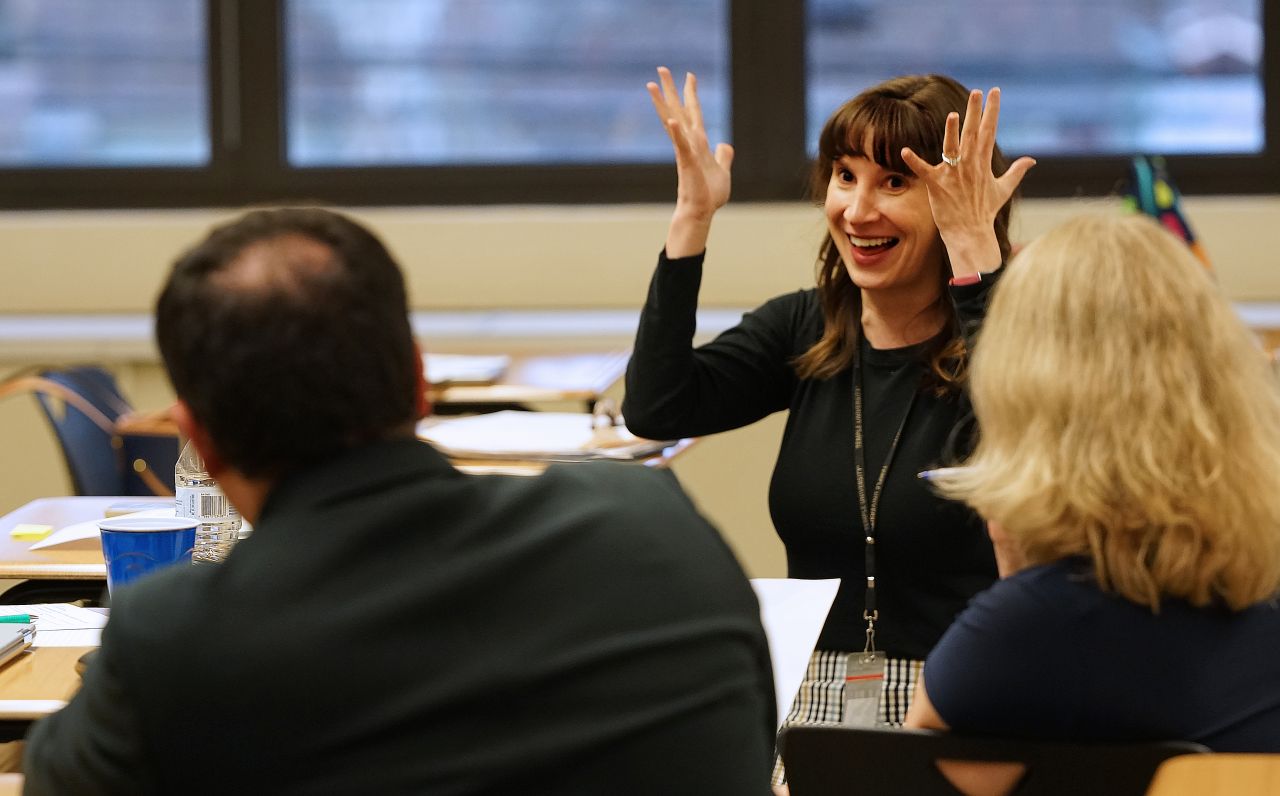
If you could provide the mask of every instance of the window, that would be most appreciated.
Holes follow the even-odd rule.
[[[931,0],[897,0],[893,3],[810,0],[808,20],[808,139],[811,151],[827,114],[859,89],[898,74],[944,72],[973,88],[1001,87],[1008,103],[999,136],[1007,151],[1044,156],[1128,155],[1138,153],[1213,155],[1254,155],[1264,151],[1265,137],[1262,74],[1263,36],[1260,0],[1167,0],[1163,2],[1117,2],[1113,0],[973,0],[963,3],[938,3]]]
[[[585,163],[589,164],[667,162],[672,153],[641,90],[657,63],[679,63],[700,75],[700,93],[711,136],[728,138],[727,67],[727,21],[722,0],[653,0],[624,3],[577,0],[537,3],[519,0],[287,0],[285,21],[287,158],[293,166]]]
[[[1280,32],[1280,3],[1246,0],[980,0],[944,4],[930,0],[645,0],[272,0],[0,0],[0,186],[0,207],[167,207],[317,200],[345,204],[428,204],[670,201],[675,192],[670,147],[642,89],[658,64],[697,72],[712,140],[735,144],[734,195],[737,200],[803,200],[813,141],[826,116],[856,92],[893,74],[940,70],[976,87],[1001,86],[1006,93],[1000,140],[1009,154],[1034,154],[1041,162],[1022,190],[1028,195],[1102,194],[1116,189],[1132,153],[1164,154],[1184,193],[1272,193],[1280,183]]]
[[[0,4],[0,106],[0,166],[123,166],[204,165],[211,155],[208,135],[204,4],[198,0],[113,0],[110,13],[103,13],[101,0],[6,0]]]

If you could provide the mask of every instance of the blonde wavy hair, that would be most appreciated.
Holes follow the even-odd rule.
[[[1180,598],[1198,606],[1225,604],[1235,610],[1275,597],[1280,589],[1280,389],[1257,345],[1211,278],[1185,245],[1150,219],[1135,215],[1123,217],[1080,217],[1062,225],[1025,247],[998,284],[972,359],[971,393],[982,435],[965,471],[939,481],[939,490],[1001,525],[1027,566],[1075,556],[1090,558],[1100,587],[1158,611],[1162,598]]]

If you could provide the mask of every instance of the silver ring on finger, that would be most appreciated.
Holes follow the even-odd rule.
[[[956,166],[960,163],[961,157],[959,154],[953,157],[948,155],[944,152],[941,156],[943,162],[952,167]]]

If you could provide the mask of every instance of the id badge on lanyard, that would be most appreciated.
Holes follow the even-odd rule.
[[[848,656],[843,695],[842,725],[853,727],[872,727],[878,725],[879,707],[885,674],[885,663],[886,657],[883,652],[855,652]]]
[[[878,723],[880,699],[885,678],[886,655],[875,647],[875,622],[879,619],[876,596],[876,548],[875,527],[878,504],[890,466],[915,403],[915,392],[911,397],[894,436],[868,502],[865,468],[862,407],[861,370],[860,358],[855,357],[853,370],[855,471],[860,516],[865,537],[866,596],[863,617],[867,623],[865,648],[862,652],[849,654],[844,685],[842,722],[845,726],[872,727]]]

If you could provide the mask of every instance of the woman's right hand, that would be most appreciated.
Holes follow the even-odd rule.
[[[670,71],[665,67],[658,67],[659,83],[649,82],[647,87],[655,108],[673,143],[678,177],[677,201],[666,243],[666,255],[671,259],[698,254],[704,252],[713,214],[729,200],[731,183],[730,170],[734,152],[730,145],[723,143],[717,145],[713,154],[710,148],[696,91],[696,77],[691,73],[687,73],[682,97],[677,91]]]

